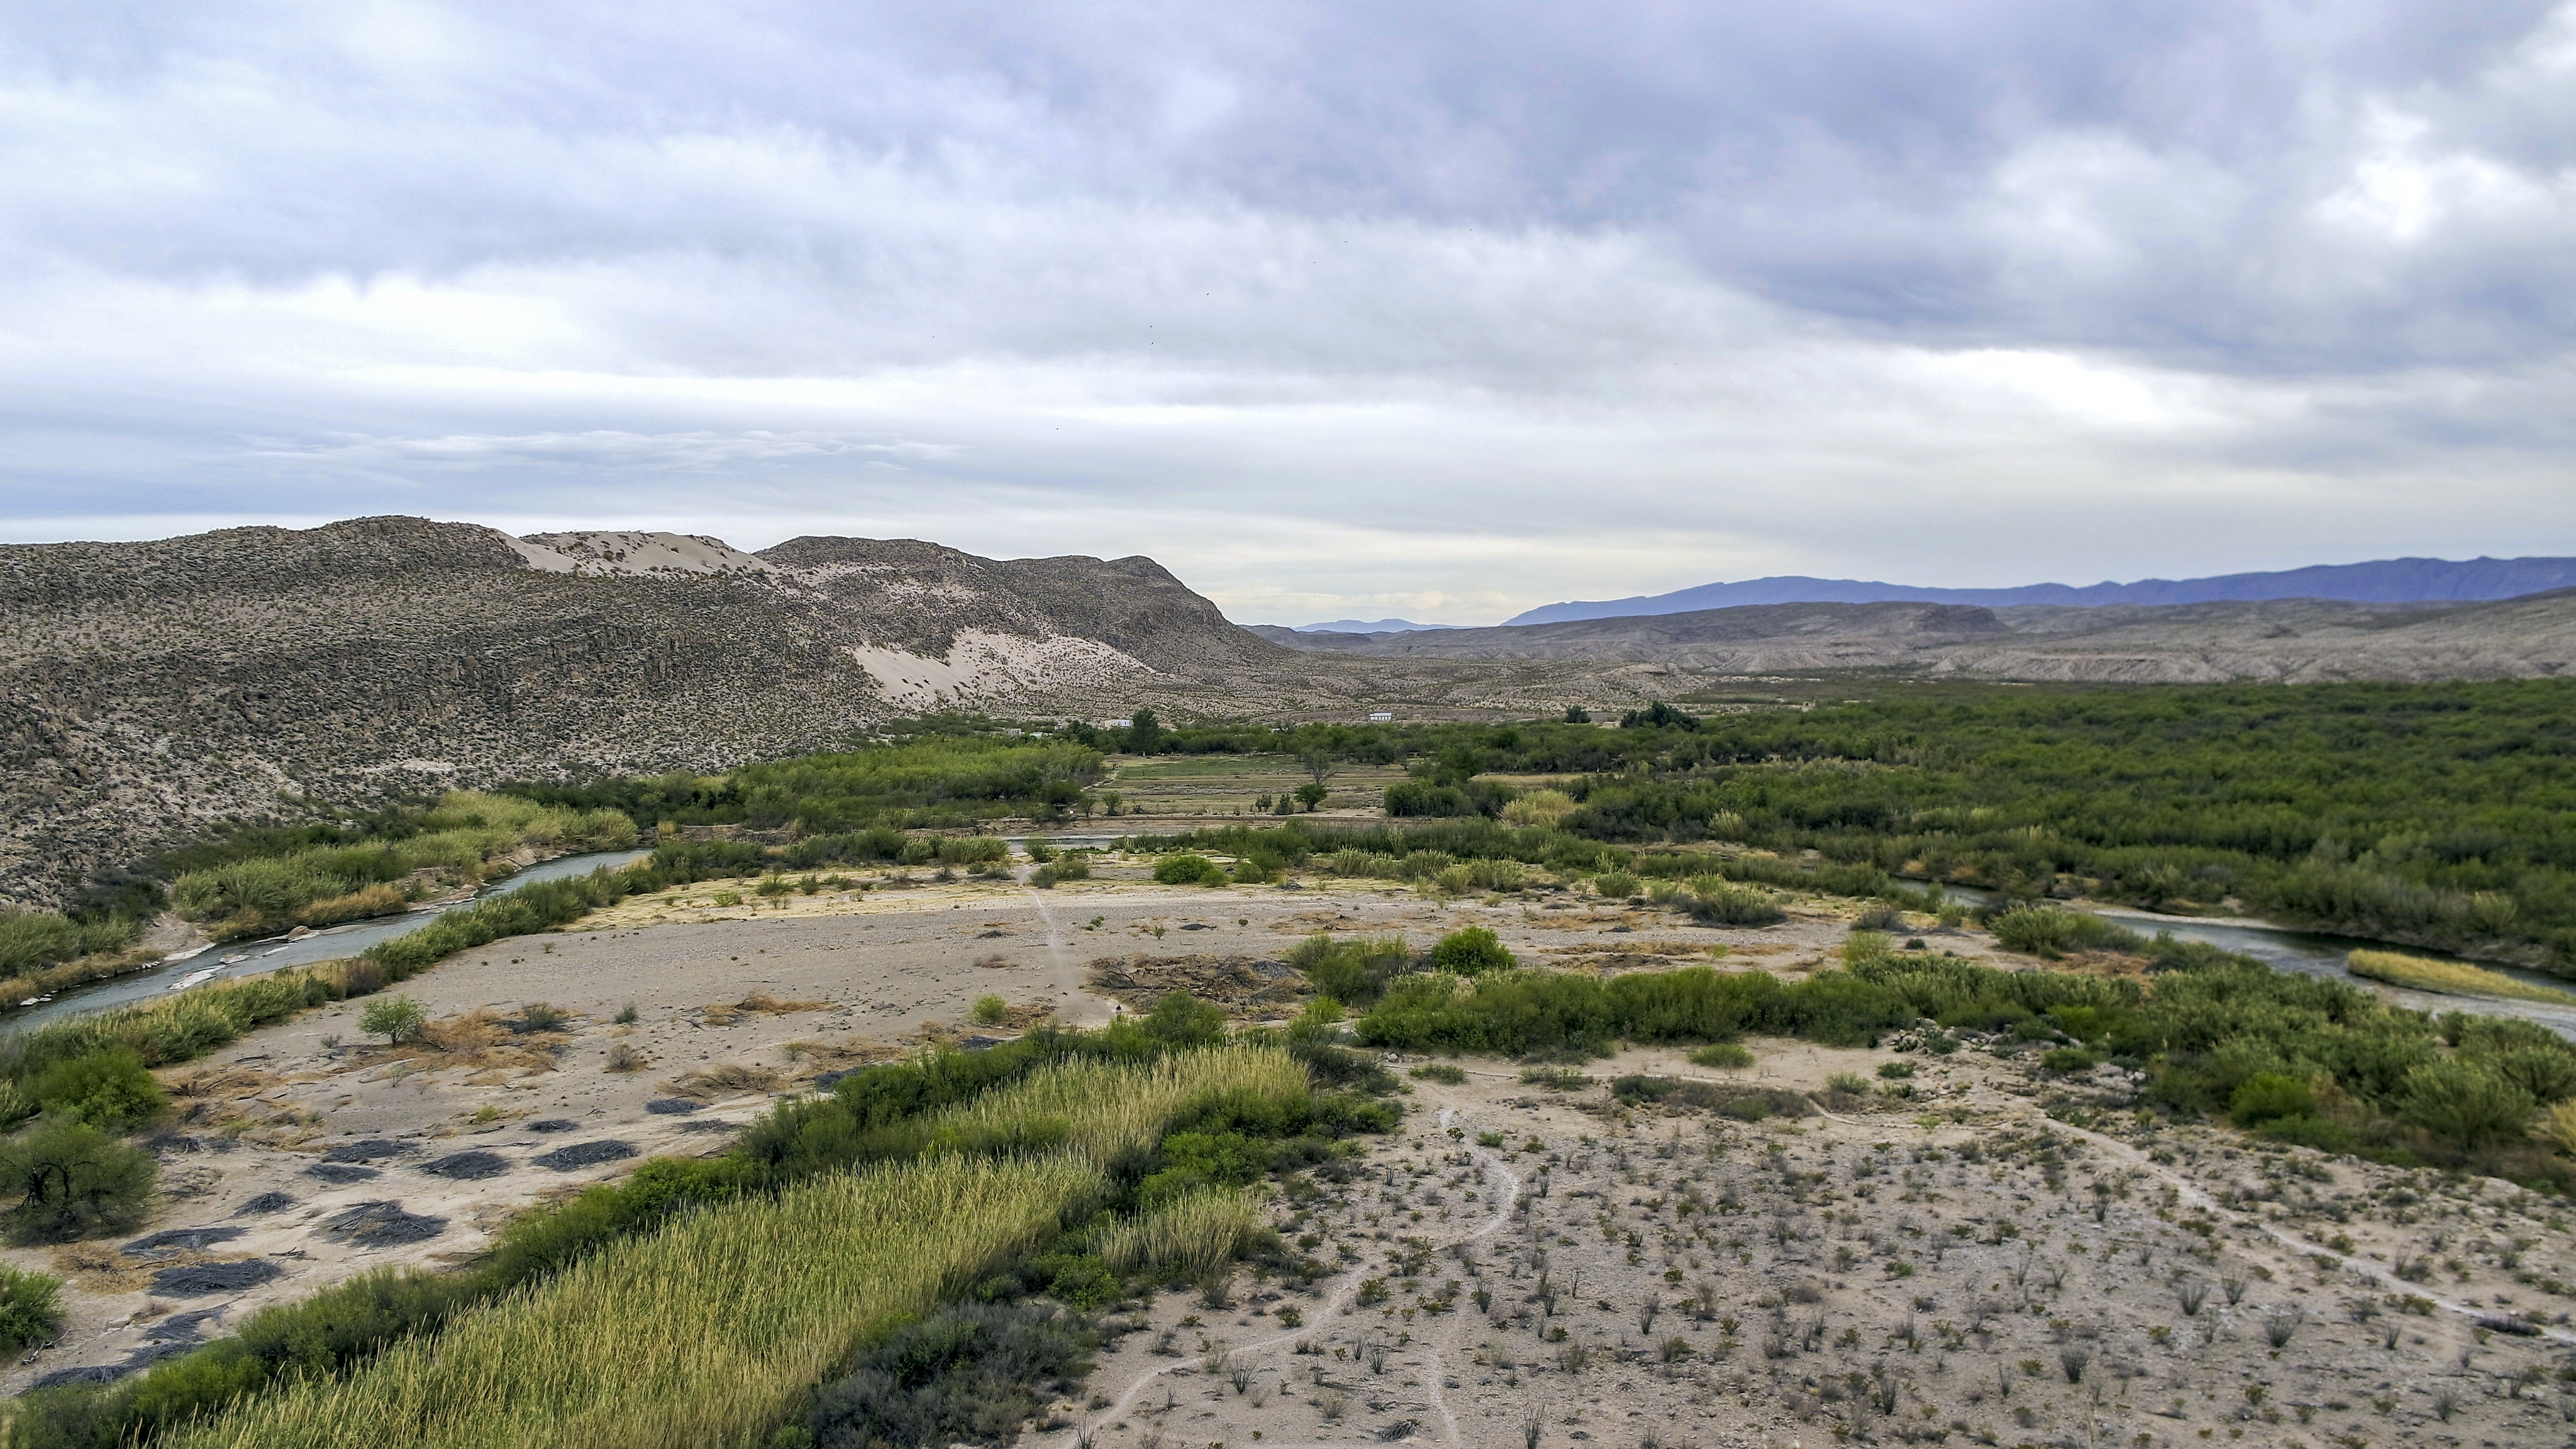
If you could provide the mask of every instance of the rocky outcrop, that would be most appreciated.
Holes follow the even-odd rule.
[[[1295,657],[1238,629],[1147,558],[989,561],[926,543],[806,538],[754,555],[713,540],[664,534],[572,533],[513,539],[487,527],[374,517],[305,530],[250,528],[146,542],[0,547],[0,899],[47,904],[91,871],[223,820],[563,772],[700,770],[839,743],[889,717],[952,706],[1122,714],[1134,704],[1202,688],[1209,675]]]

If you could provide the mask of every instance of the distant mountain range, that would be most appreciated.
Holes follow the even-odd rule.
[[[1413,632],[1453,628],[1458,626],[1421,623],[1395,618],[1373,621],[1362,621],[1347,619],[1291,627],[1294,632],[1305,633],[1326,632],[1363,634]]]
[[[1604,601],[1561,602],[1526,611],[1506,622],[1516,626],[1603,618],[1660,615],[1730,607],[1800,603],[1928,602],[1995,607],[2042,605],[2089,607],[2312,599],[2365,603],[2466,602],[2490,601],[2576,586],[2576,558],[2482,558],[2461,562],[2424,558],[2407,558],[2175,581],[2158,579],[2077,587],[2052,583],[1997,589],[1960,589],[1790,576],[1713,583],[1659,595]],[[1354,633],[1388,632],[1393,621],[1376,625],[1316,625],[1312,629]]]

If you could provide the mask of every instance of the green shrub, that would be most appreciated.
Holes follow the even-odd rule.
[[[1870,1081],[1858,1073],[1846,1072],[1829,1073],[1826,1083],[1827,1089],[1836,1092],[1855,1094],[1867,1094],[1870,1090]]]
[[[2360,1145],[2355,1132],[2339,1123],[2315,1116],[2300,1115],[2276,1118],[2263,1123],[2259,1130],[2263,1137],[2334,1153],[2350,1153]]]
[[[1436,945],[1431,956],[1436,969],[1464,976],[1474,976],[1493,971],[1510,970],[1518,964],[1494,932],[1487,928],[1470,926],[1445,936]]]
[[[1917,1072],[1914,1064],[1897,1059],[1881,1063],[1877,1068],[1877,1074],[1881,1079],[1900,1080],[1912,1078]]]
[[[29,1092],[41,1110],[58,1113],[118,1135],[159,1114],[166,1102],[160,1087],[133,1048],[112,1046],[54,1064],[35,1077]]]
[[[1008,1015],[1008,1005],[1000,995],[987,994],[977,998],[972,1007],[972,1018],[980,1024],[998,1025],[1004,1022]]]
[[[1033,886],[1044,889],[1065,881],[1089,879],[1092,875],[1088,857],[1080,854],[1066,854],[1056,858],[1032,871],[1030,881]]]
[[[1407,1075],[1417,1079],[1433,1081],[1448,1085],[1461,1085],[1467,1080],[1465,1071],[1456,1065],[1445,1063],[1426,1063],[1410,1069]]]
[[[1158,884],[1173,885],[1206,884],[1223,885],[1230,879],[1224,870],[1206,857],[1184,853],[1164,856],[1157,861],[1153,870],[1153,878]]]
[[[2313,1117],[2318,1109],[2314,1093],[2307,1081],[2280,1073],[2260,1073],[2248,1078],[2235,1089],[2228,1101],[2228,1116],[2240,1126],[2256,1127],[2277,1119]]]
[[[1716,924],[1739,926],[1757,926],[1777,923],[1787,917],[1775,896],[1767,889],[1734,885],[1718,877],[1703,877],[1694,880],[1690,911],[1696,918]]]
[[[392,1046],[418,1035],[426,1021],[425,1011],[418,1002],[406,996],[398,995],[371,1001],[361,1012],[360,1030],[369,1035],[383,1035]]]
[[[0,1353],[14,1353],[24,1347],[51,1341],[62,1327],[65,1315],[59,1305],[60,1281],[50,1275],[0,1264]]]
[[[1288,963],[1303,973],[1319,993],[1345,1005],[1364,1006],[1380,998],[1388,982],[1411,967],[1410,949],[1401,936],[1338,939],[1322,932],[1303,941],[1288,954]]]
[[[1688,1060],[1696,1065],[1714,1068],[1737,1069],[1752,1066],[1755,1061],[1754,1054],[1740,1044],[1732,1042],[1719,1042],[1695,1049],[1689,1053]]]
[[[1639,882],[1635,876],[1622,872],[1605,872],[1593,877],[1593,885],[1597,894],[1605,899],[1625,899],[1633,896],[1638,892]]]
[[[1719,1109],[1723,1115],[1747,1122],[1760,1122],[1774,1115],[1774,1107],[1767,1098],[1757,1095],[1745,1095],[1730,1100]]]
[[[825,1449],[859,1449],[880,1444],[900,1449],[955,1443],[1000,1444],[1016,1436],[1023,1420],[1040,1416],[1043,1404],[1078,1394],[1098,1338],[1083,1320],[1041,1303],[963,1304],[940,1308],[926,1319],[897,1329],[860,1356],[847,1374],[821,1387],[805,1420],[805,1430]],[[1115,1285],[1095,1259],[1090,1273]]]
[[[2060,1047],[2042,1053],[2040,1064],[2043,1070],[2053,1073],[2071,1073],[2089,1071],[2102,1061],[2100,1054],[2078,1047]]]
[[[2143,950],[2149,943],[2144,937],[2105,918],[2088,913],[2043,906],[2019,905],[1993,917],[1989,924],[1999,944],[2009,949],[2053,960],[2073,950],[2109,949],[2131,951]]]
[[[2427,1063],[2408,1073],[2399,1096],[2399,1119],[2423,1130],[2442,1145],[2458,1150],[2471,1150],[2522,1136],[2535,1108],[2531,1096],[2491,1070],[2473,1063],[2452,1060]]]
[[[11,1240],[23,1243],[58,1242],[135,1227],[147,1211],[158,1166],[149,1152],[122,1144],[98,1128],[67,1117],[47,1117],[20,1136],[0,1144],[0,1190],[23,1198],[8,1216]]]

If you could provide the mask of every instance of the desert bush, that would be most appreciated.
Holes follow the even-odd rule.
[[[0,1353],[15,1353],[26,1347],[52,1342],[66,1319],[59,1302],[61,1282],[50,1275],[0,1264]]]
[[[1636,895],[1640,883],[1634,875],[1613,871],[1599,874],[1593,877],[1592,885],[1597,894],[1605,899],[1623,899]]]
[[[1417,1079],[1433,1081],[1448,1085],[1462,1085],[1467,1079],[1465,1071],[1456,1065],[1447,1063],[1425,1063],[1410,1069],[1406,1075]]]
[[[399,995],[369,1002],[361,1012],[359,1025],[362,1033],[385,1036],[390,1046],[419,1035],[426,1021],[426,1012],[417,1001],[406,996]]]
[[[1787,918],[1775,896],[1767,889],[1734,885],[1719,877],[1696,878],[1692,883],[1691,913],[1699,919],[1723,925],[1756,926],[1776,923]]]
[[[2534,1111],[2532,1097],[2496,1073],[2477,1063],[2449,1060],[2428,1063],[2409,1072],[2399,1096],[2399,1117],[2408,1124],[2423,1130],[2441,1144],[2457,1150],[2472,1150],[2521,1136]]]
[[[148,1207],[158,1166],[148,1152],[122,1144],[98,1128],[68,1117],[47,1117],[17,1137],[0,1143],[0,1192],[21,1198],[7,1218],[11,1240],[22,1243],[55,1242],[128,1229],[141,1221]]]
[[[1031,884],[1041,889],[1048,888],[1065,881],[1089,879],[1092,875],[1088,855],[1069,853],[1060,856],[1032,871],[1030,878]]]
[[[999,1025],[1008,1018],[1008,1003],[999,995],[988,994],[978,997],[973,1004],[971,1014],[976,1022],[986,1025]]]
[[[1206,857],[1183,853],[1164,856],[1157,861],[1153,869],[1153,879],[1158,883],[1168,885],[1210,884],[1219,885],[1226,884],[1229,878],[1224,870]]]
[[[33,1079],[28,1094],[41,1109],[81,1121],[113,1134],[123,1132],[157,1115],[165,1105],[164,1093],[137,1053],[130,1047],[110,1046],[53,1064]]]
[[[858,1356],[848,1372],[819,1389],[803,1423],[817,1449],[910,1449],[961,1442],[983,1444],[1006,1442],[1049,1401],[1073,1394],[1088,1371],[1098,1335],[1077,1318],[1039,1303],[946,1305],[918,1323],[904,1325]]]
[[[1713,1068],[1738,1069],[1751,1066],[1755,1061],[1754,1054],[1737,1042],[1718,1042],[1694,1049],[1688,1054],[1688,1060],[1696,1065]]]
[[[566,1026],[571,1018],[570,1013],[545,1002],[532,1002],[523,1007],[513,1027],[516,1032],[523,1034],[555,1031]]]
[[[2090,913],[2023,904],[2003,911],[1988,922],[1999,944],[2008,949],[2054,960],[2073,950],[2141,950],[2148,944],[2146,938],[2105,918]]]
[[[1434,947],[1431,960],[1437,969],[1464,976],[1477,976],[1488,972],[1509,970],[1518,964],[1491,929],[1470,926],[1445,936]]]
[[[1829,1092],[1859,1095],[1866,1095],[1870,1089],[1869,1079],[1857,1073],[1847,1072],[1830,1073],[1825,1084]]]
[[[2280,1073],[2260,1073],[2246,1079],[2231,1095],[2228,1105],[2229,1116],[2240,1126],[2255,1127],[2276,1119],[2315,1116],[2317,1105],[2314,1092],[2306,1081]]]
[[[1412,968],[1410,949],[1400,935],[1336,939],[1328,933],[1319,933],[1299,943],[1288,955],[1288,963],[1303,973],[1318,992],[1346,1005],[1363,1006],[1379,998],[1389,980]]]

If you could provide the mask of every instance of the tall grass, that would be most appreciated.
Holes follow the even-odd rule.
[[[2576,994],[2526,983],[2501,973],[2457,962],[2421,957],[2399,952],[2356,949],[2347,954],[2347,969],[2355,975],[2425,992],[2576,1005]]]
[[[1178,1268],[1189,1278],[1202,1279],[1220,1270],[1260,1228],[1259,1209],[1242,1191],[1218,1187],[1190,1194],[1151,1211],[1106,1225],[1095,1236],[1096,1250],[1112,1271],[1122,1276],[1142,1270]]]
[[[1054,1233],[1067,1206],[1104,1189],[1099,1170],[1072,1154],[994,1163],[947,1157],[824,1180],[773,1199],[739,1202],[681,1218],[658,1235],[617,1245],[544,1284],[461,1319],[435,1341],[407,1341],[346,1382],[303,1383],[170,1442],[189,1448],[371,1445],[375,1449],[551,1444],[566,1449],[681,1449],[753,1443],[781,1420],[801,1394],[845,1363],[870,1335],[925,1309],[984,1265]]]
[[[1147,1063],[1068,1059],[935,1114],[936,1138],[963,1145],[1046,1143],[1050,1150],[988,1160],[951,1151],[819,1178],[772,1196],[750,1196],[679,1217],[658,1232],[617,1242],[536,1284],[461,1315],[437,1338],[408,1340],[344,1380],[301,1382],[169,1441],[192,1448],[368,1444],[375,1449],[531,1444],[641,1448],[755,1443],[810,1388],[892,1321],[918,1312],[1004,1255],[1036,1245],[1107,1189],[1099,1168],[1121,1152],[1150,1146],[1184,1113],[1209,1100],[1303,1096],[1305,1069],[1280,1048],[1237,1046],[1183,1052]],[[1222,1211],[1210,1205],[1163,1231],[1205,1238]]]

